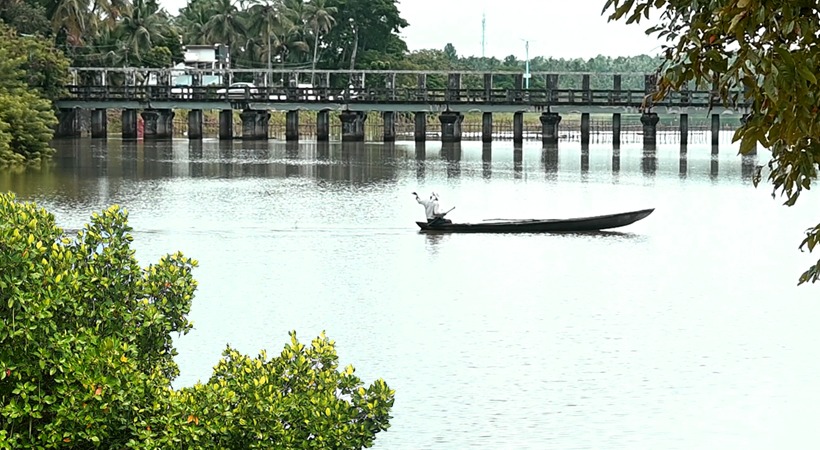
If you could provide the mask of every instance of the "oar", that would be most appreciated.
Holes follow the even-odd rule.
[[[438,217],[434,220],[432,222],[428,223],[428,227],[432,227],[436,225],[450,212],[456,208],[454,207],[452,207],[452,208],[444,213],[439,217]]]

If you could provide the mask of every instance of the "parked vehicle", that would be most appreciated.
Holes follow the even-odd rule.
[[[231,84],[226,88],[217,89],[217,93],[220,98],[246,98],[258,94],[258,90],[254,84],[249,82],[236,82]]]

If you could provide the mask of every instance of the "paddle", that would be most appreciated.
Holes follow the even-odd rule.
[[[428,227],[432,227],[438,225],[448,213],[455,209],[455,207],[453,207],[447,211],[440,216],[435,219],[431,222],[428,223]]]

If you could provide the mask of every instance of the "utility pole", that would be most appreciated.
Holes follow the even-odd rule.
[[[483,59],[485,56],[485,44],[486,22],[486,14],[483,10],[482,15],[482,20],[481,24],[482,28],[481,41],[481,55]]]
[[[529,68],[529,40],[524,40],[525,44],[525,66],[524,83],[525,89],[529,89],[529,80],[531,76]]]

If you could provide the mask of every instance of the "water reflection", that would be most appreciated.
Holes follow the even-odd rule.
[[[441,156],[446,162],[447,174],[448,178],[459,178],[461,170],[462,147],[460,142],[453,143],[442,143]]]
[[[557,145],[553,144],[546,144],[542,149],[542,161],[547,178],[553,180],[555,179],[559,168],[559,150]]]
[[[652,145],[644,145],[641,161],[641,167],[642,173],[648,176],[655,176],[657,169],[657,150],[656,146]]]
[[[755,174],[757,159],[753,154],[740,157],[736,165],[724,156],[723,161],[709,157],[710,146],[679,148],[631,147],[624,149],[593,148],[580,151],[580,165],[576,159],[579,146],[562,149],[557,145],[541,146],[540,164],[529,165],[527,160],[537,156],[525,145],[498,143],[452,143],[444,144],[427,142],[369,143],[246,141],[193,140],[155,141],[86,139],[65,139],[53,142],[58,152],[48,166],[50,173],[25,175],[33,180],[40,176],[63,177],[76,184],[122,179],[130,180],[193,177],[235,178],[240,177],[278,178],[298,177],[317,180],[368,183],[396,179],[402,171],[408,170],[420,181],[431,175],[426,166],[439,167],[433,175],[452,179],[475,175],[486,180],[509,176],[515,179],[525,179],[535,166],[548,180],[559,181],[561,170],[580,173],[583,181],[594,181],[602,175],[596,168],[604,168],[611,161],[611,177],[607,177],[609,183],[617,183],[624,174],[655,177],[664,167],[677,172],[680,179],[707,177],[713,181],[730,176],[745,181],[751,180]],[[21,175],[2,176],[5,187],[21,182]],[[428,160],[426,151],[429,146],[439,156],[433,160]],[[562,158],[568,158],[564,168],[560,163]]]
[[[518,179],[522,178],[523,164],[523,148],[520,146],[515,146],[513,151],[514,171],[514,178]]]
[[[139,155],[139,148],[136,140],[129,139],[121,141],[121,166],[123,175],[132,178],[136,178],[141,164],[142,159]]]
[[[589,146],[582,146],[580,155],[581,161],[581,169],[582,175],[586,175],[589,171],[590,159],[590,155]],[[586,179],[586,177],[583,178]]]
[[[492,143],[482,143],[482,177],[486,180],[490,180],[492,176]]]
[[[742,180],[747,181],[751,181],[754,177],[758,166],[757,163],[757,159],[756,155],[743,155],[741,158],[741,176]]]
[[[424,233],[425,237],[425,242],[427,250],[431,255],[437,255],[439,251],[439,247],[441,243],[447,239],[449,235],[445,233]]]
[[[426,145],[425,142],[415,142],[415,150],[416,172],[416,176],[418,180],[423,180],[425,177]]]
[[[300,175],[300,166],[298,165],[300,145],[298,141],[287,141],[285,144],[285,163],[284,167],[285,171],[285,177],[298,176]]]
[[[616,147],[618,148],[613,148],[611,165],[613,174],[619,174],[621,167],[621,156],[620,147]]]

